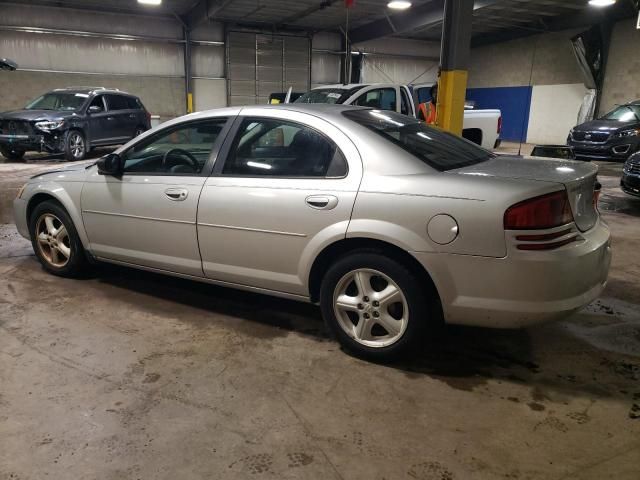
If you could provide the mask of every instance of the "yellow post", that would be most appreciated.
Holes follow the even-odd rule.
[[[191,113],[194,111],[193,108],[193,94],[189,92],[187,95],[187,113]]]
[[[442,71],[440,76],[438,89],[437,102],[437,125],[443,129],[459,136],[463,133],[464,106],[466,97],[466,92],[468,72],[465,70],[453,70],[451,71]]]

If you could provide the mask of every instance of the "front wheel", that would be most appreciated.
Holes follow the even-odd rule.
[[[45,201],[36,206],[30,218],[30,232],[33,249],[44,269],[53,274],[65,277],[74,277],[81,276],[88,268],[88,262],[81,242],[72,220],[62,206],[56,202],[50,201]]]
[[[2,146],[0,148],[0,152],[5,158],[9,160],[14,161],[22,160],[25,154],[25,150],[16,148]]]
[[[64,152],[66,160],[71,161],[78,161],[84,159],[87,151],[86,141],[82,133],[76,130],[70,130],[65,134],[64,145]]]
[[[322,282],[320,298],[323,315],[329,327],[343,347],[356,355],[378,361],[393,360],[414,350],[423,340],[425,330],[429,321],[429,301],[425,287],[420,285],[420,280],[404,265],[378,252],[363,251],[352,253],[338,260],[327,272]]]

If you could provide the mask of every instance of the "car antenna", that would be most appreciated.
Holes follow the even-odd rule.
[[[532,81],[536,55],[537,51],[538,41],[537,37],[534,42],[533,49],[530,72],[528,87],[529,91],[527,100],[529,115],[530,115],[532,96],[532,87],[533,89]],[[523,118],[521,128],[520,141],[518,153],[518,156],[521,156],[522,146],[525,139],[524,138],[525,127],[526,123],[529,119],[526,113],[527,109],[525,104],[525,110],[523,113]]]

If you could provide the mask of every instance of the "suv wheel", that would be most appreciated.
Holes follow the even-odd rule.
[[[0,147],[0,152],[6,159],[10,160],[15,161],[23,159],[25,152],[25,150],[8,147]]]
[[[33,249],[44,269],[53,274],[65,277],[76,277],[82,274],[88,267],[88,262],[83,247],[73,223],[67,212],[57,202],[45,201],[36,206],[31,216],[29,226]]]
[[[403,265],[377,252],[362,251],[350,254],[340,259],[330,267],[322,281],[320,297],[322,312],[326,322],[343,347],[359,356],[375,360],[391,360],[410,352],[420,343],[429,320],[429,300],[425,291],[421,288],[419,279]]]
[[[69,161],[76,161],[84,159],[86,152],[86,146],[85,139],[82,133],[76,130],[71,130],[66,132],[64,142],[64,150],[65,158]]]

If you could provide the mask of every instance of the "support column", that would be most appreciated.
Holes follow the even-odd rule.
[[[474,5],[474,0],[446,0],[444,12],[443,29],[441,44],[441,72],[438,91],[437,106],[438,117],[437,124],[445,130],[458,135],[462,135],[464,112],[464,106],[466,94],[472,25],[472,17]]]
[[[193,92],[192,88],[191,65],[191,41],[189,28],[185,26],[183,30],[185,44],[184,51],[184,63],[185,81],[186,103],[186,109],[187,113],[191,113],[194,111],[193,106]]]

